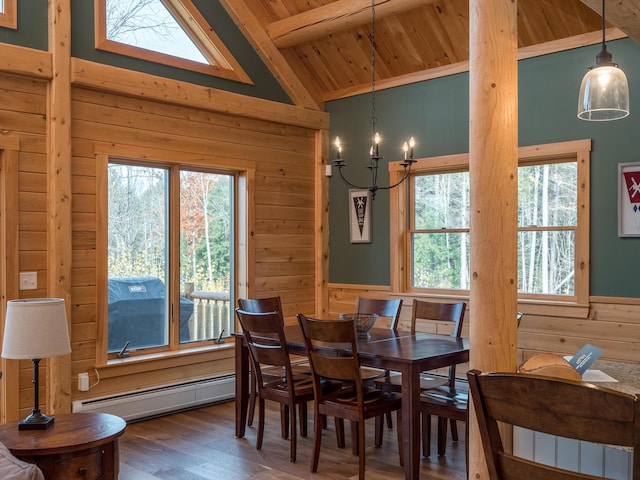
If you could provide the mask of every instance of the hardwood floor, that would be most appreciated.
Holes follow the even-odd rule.
[[[310,474],[310,464],[313,442],[312,418],[309,422],[309,436],[298,440],[298,459],[296,463],[289,462],[289,441],[280,437],[279,408],[272,402],[267,402],[267,416],[263,446],[260,452],[255,447],[257,420],[243,439],[235,438],[234,413],[234,402],[221,404],[129,424],[125,433],[120,439],[120,480],[205,480],[220,479],[227,480],[246,479],[269,480],[324,479],[358,479],[358,459],[351,454],[349,428],[346,433],[347,446],[343,449],[337,448],[333,420],[324,434],[318,472]],[[400,480],[404,478],[397,451],[397,432],[385,428],[383,447],[375,448],[373,444],[373,421],[367,423],[367,435],[366,478],[372,480]],[[434,424],[431,456],[421,460],[421,480],[461,480],[465,479],[464,442],[448,442],[446,456],[439,458],[435,452],[436,442]],[[460,424],[459,428],[461,435],[465,428]]]

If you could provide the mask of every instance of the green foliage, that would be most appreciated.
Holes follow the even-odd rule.
[[[169,169],[163,168],[113,163],[109,164],[109,184],[108,269],[110,277],[156,276],[167,282],[170,266],[167,265],[170,239],[168,216]],[[230,292],[232,243],[231,205],[233,176],[182,170],[180,176],[180,284],[193,283],[197,290],[224,292]]]
[[[575,162],[557,162],[542,164],[519,166],[518,191],[518,287],[521,292],[542,294],[573,295],[574,287],[575,234],[574,229],[577,223],[577,166]],[[468,171],[415,176],[414,212],[412,238],[412,285],[418,288],[451,289],[469,289],[469,176]]]

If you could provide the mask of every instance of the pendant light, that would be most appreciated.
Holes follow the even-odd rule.
[[[585,75],[581,84],[578,105],[578,118],[590,121],[604,121],[620,119],[629,115],[629,93],[626,75],[612,60],[612,56],[607,50],[605,42],[605,0],[602,1],[602,50],[596,57],[596,62]]]

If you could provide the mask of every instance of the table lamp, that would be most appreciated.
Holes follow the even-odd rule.
[[[34,407],[31,414],[19,422],[18,430],[38,430],[48,428],[54,421],[54,417],[41,413],[39,406],[39,362],[43,358],[65,355],[71,352],[64,299],[52,298],[36,299],[12,300],[7,303],[4,336],[1,357],[9,359],[31,359],[34,367],[33,377],[34,391]]]

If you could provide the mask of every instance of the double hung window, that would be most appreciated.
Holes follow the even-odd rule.
[[[588,278],[584,267],[588,262],[588,150],[545,156],[520,157],[518,171],[518,290],[520,298],[581,302],[588,298]],[[464,295],[469,290],[470,248],[470,183],[467,156],[456,156],[459,161],[453,163],[446,157],[419,162],[411,180],[409,212],[404,245],[406,268],[405,290],[424,293]]]

